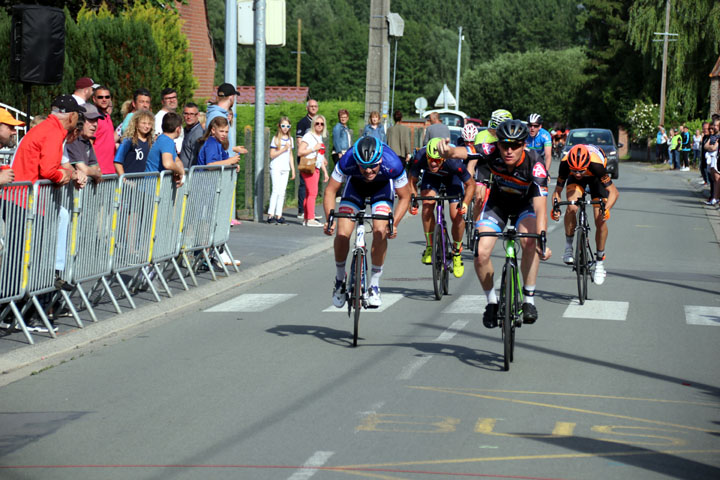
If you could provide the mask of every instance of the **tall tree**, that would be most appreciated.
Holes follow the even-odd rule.
[[[697,118],[707,115],[709,105],[708,98],[709,86],[708,75],[716,62],[720,51],[720,4],[715,0],[672,0],[669,31],[678,34],[676,41],[669,43],[669,51],[666,104],[670,113],[682,119]],[[662,63],[662,42],[652,42],[661,38],[653,33],[665,31],[666,0],[637,0],[629,10],[628,36],[629,42],[642,53],[652,66],[656,77],[659,77]],[[650,97],[659,104],[659,90]]]

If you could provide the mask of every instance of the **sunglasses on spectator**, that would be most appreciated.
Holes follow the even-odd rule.
[[[499,146],[508,149],[516,150],[522,148],[525,144],[522,142],[499,142]]]
[[[281,124],[280,127],[283,128],[289,128],[292,126],[288,124]]]
[[[319,125],[323,126],[326,124],[323,122],[316,122],[315,125]]]
[[[111,97],[111,95],[96,95],[95,98],[100,99],[110,99]]]

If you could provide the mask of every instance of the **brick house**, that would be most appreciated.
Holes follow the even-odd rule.
[[[182,32],[187,36],[189,43],[189,48],[193,56],[193,75],[198,81],[199,86],[194,93],[194,97],[199,99],[203,98],[207,99],[214,95],[214,79],[216,64],[216,59],[207,14],[207,1],[194,0],[184,3],[176,2],[177,10],[184,21]]]
[[[709,75],[710,79],[710,103],[709,114],[711,115],[716,113],[720,113],[720,56],[715,65]]]

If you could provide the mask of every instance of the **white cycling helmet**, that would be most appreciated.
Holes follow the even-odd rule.
[[[475,136],[477,135],[478,131],[475,125],[471,123],[469,123],[463,127],[462,132],[462,138],[467,142],[474,142]]]
[[[490,121],[488,124],[488,128],[495,129],[499,126],[499,124],[506,120],[513,120],[512,114],[508,111],[503,109],[499,109],[492,112]]]
[[[541,124],[543,123],[541,115],[537,113],[531,113],[528,118],[528,123],[531,124]]]

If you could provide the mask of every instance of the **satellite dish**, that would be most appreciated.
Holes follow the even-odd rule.
[[[419,114],[421,114],[424,112],[428,105],[428,101],[424,97],[420,97],[416,99],[414,104],[417,110],[415,111]]]

